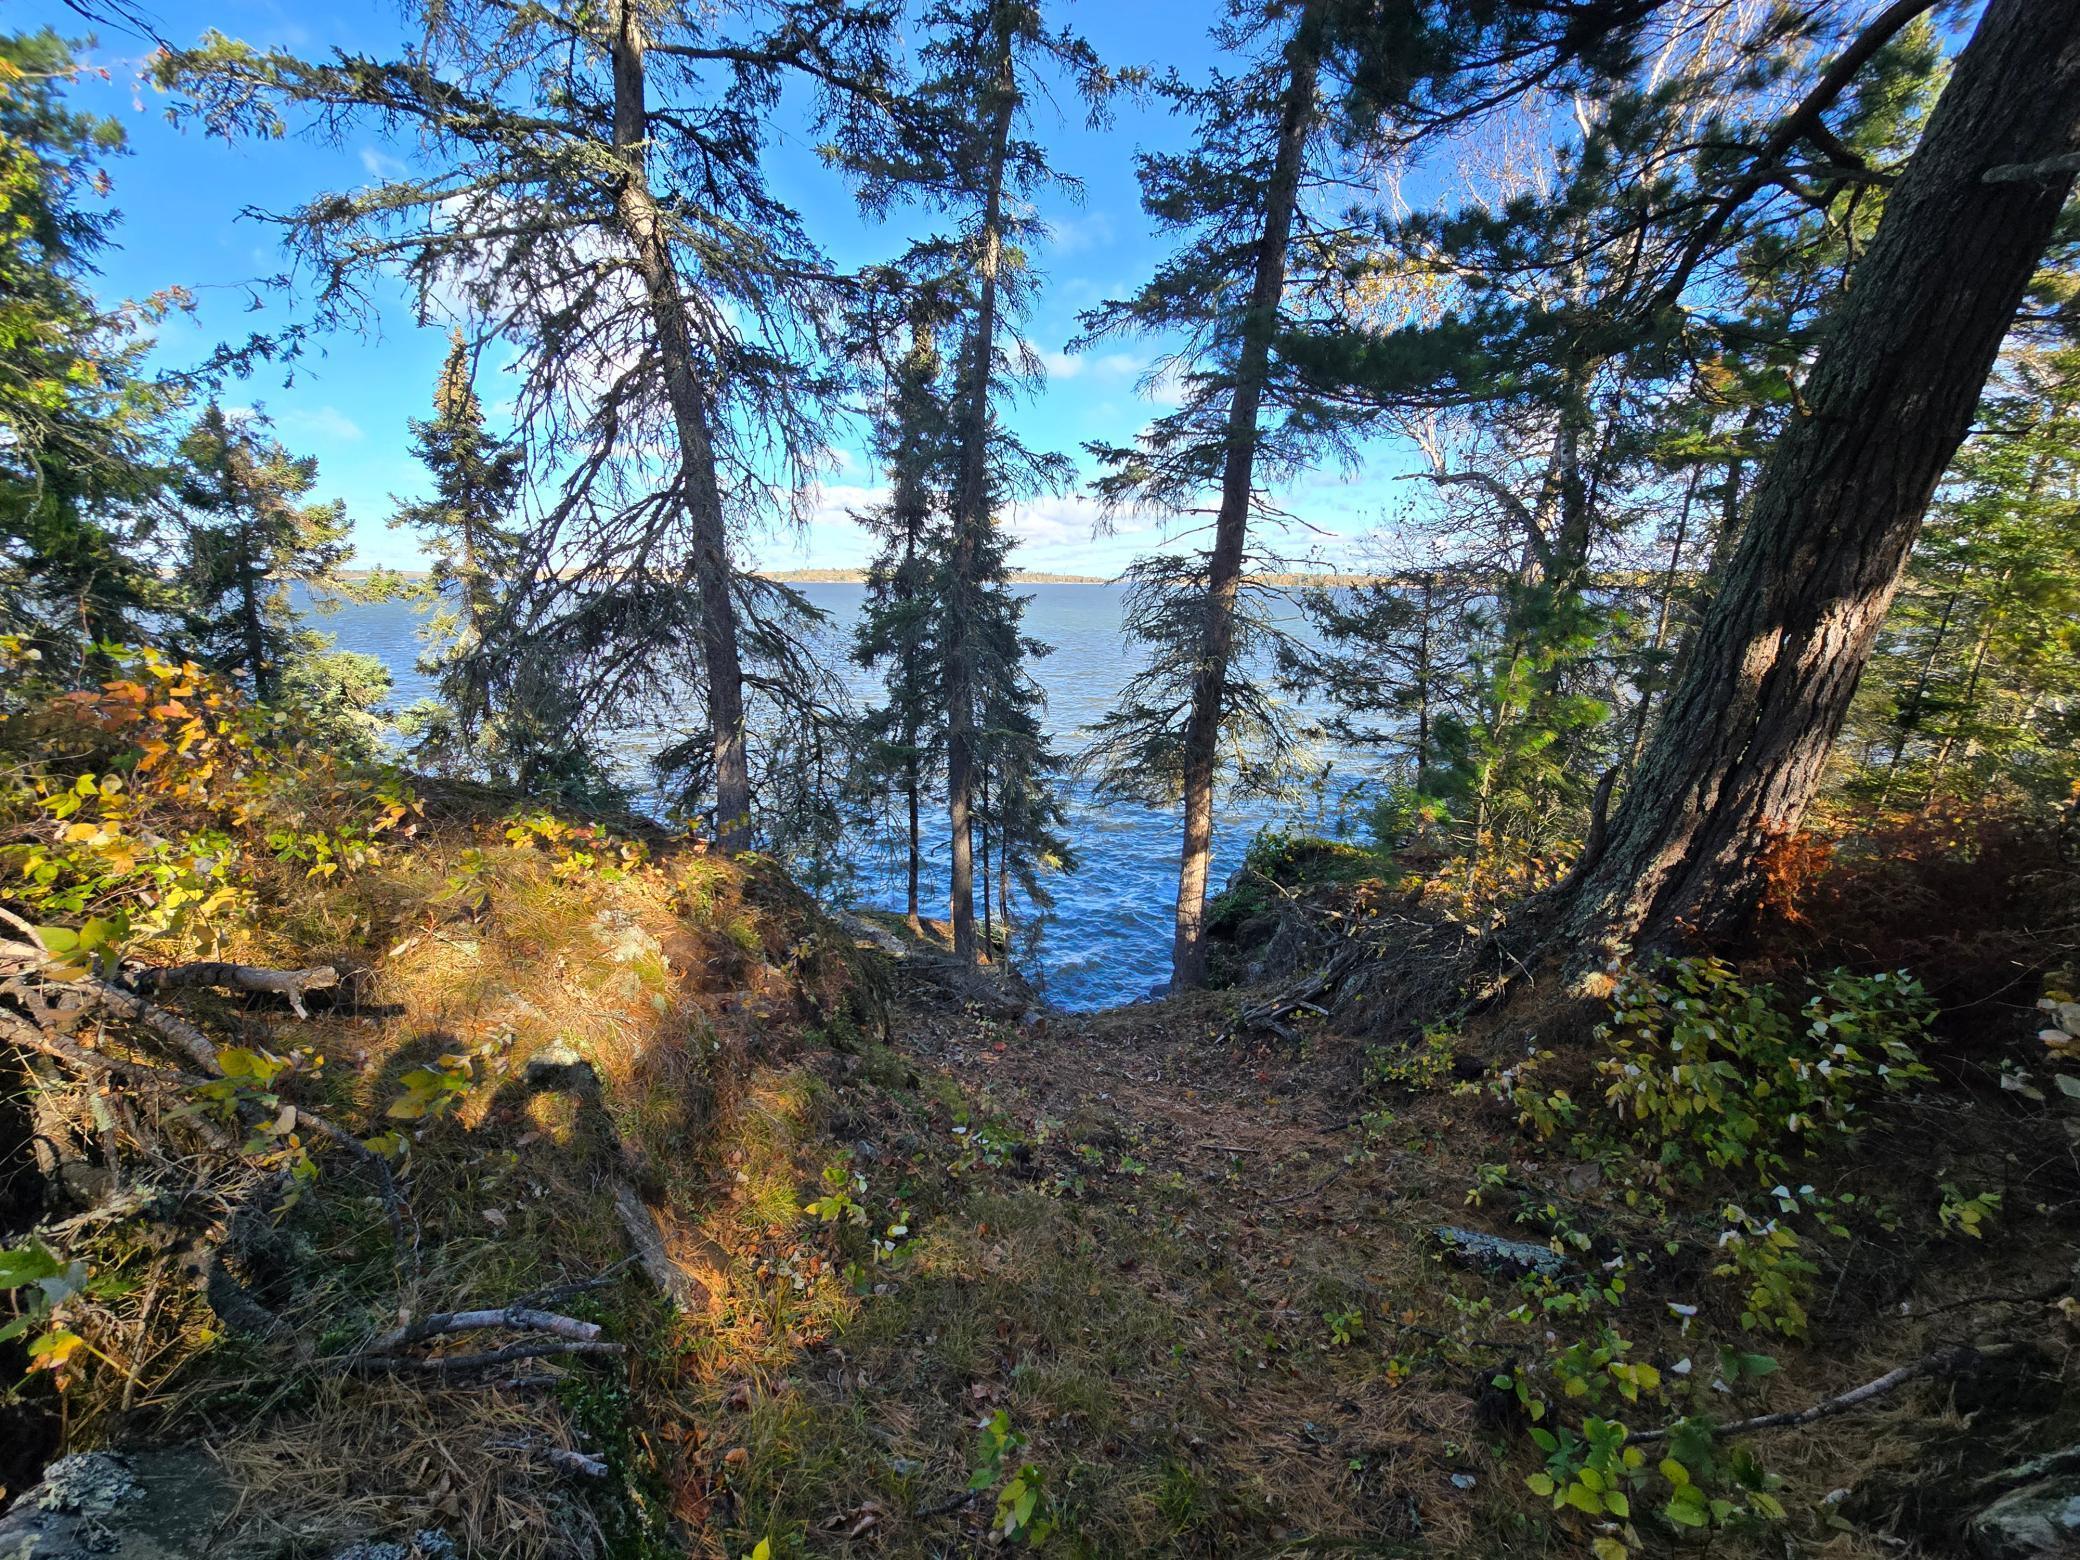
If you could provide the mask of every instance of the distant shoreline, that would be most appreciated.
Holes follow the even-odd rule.
[[[1347,573],[1276,573],[1250,576],[1250,583],[1280,588],[1322,587],[1347,588],[1394,581],[1395,575]],[[855,568],[804,568],[755,572],[756,576],[776,583],[865,585],[866,570]],[[1122,582],[1116,577],[1012,570],[1008,581],[1015,585],[1114,585]],[[383,568],[340,570],[341,579],[359,583],[377,575],[416,582],[431,578],[427,570]]]

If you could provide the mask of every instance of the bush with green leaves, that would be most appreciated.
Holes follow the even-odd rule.
[[[1821,979],[1795,1013],[1774,985],[1745,983],[1722,959],[1690,957],[1627,971],[1618,982],[1611,1019],[1597,1031],[1609,1051],[1596,1063],[1606,1102],[1634,1136],[1658,1145],[1657,1162],[1664,1182],[1702,1183],[1708,1170],[1750,1170],[1765,1186],[1787,1174],[1793,1156],[1808,1157],[1826,1142],[1855,1136],[1865,1103],[1924,1081],[1931,1075],[1916,1056],[1934,1006],[1919,983],[1903,972],[1859,976],[1840,969]]]

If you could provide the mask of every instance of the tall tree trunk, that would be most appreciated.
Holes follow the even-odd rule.
[[[716,790],[715,829],[717,842],[725,851],[745,848],[750,842],[751,803],[744,726],[742,681],[728,544],[711,431],[712,405],[696,361],[680,276],[671,249],[665,218],[647,178],[648,115],[645,100],[645,47],[636,0],[613,0],[613,146],[623,168],[616,210],[643,282],[679,446],[682,496],[693,537],[693,571],[701,617],[701,643]]]
[[[975,779],[975,678],[968,638],[976,606],[980,543],[990,522],[988,447],[998,279],[1002,245],[1004,169],[1017,100],[1009,17],[999,20],[996,98],[990,120],[976,311],[965,347],[957,427],[957,458],[950,582],[942,640],[948,708],[947,779],[951,853],[950,916],[954,954],[961,959],[975,960],[972,814]]]
[[[906,922],[913,933],[921,933],[920,900],[920,792],[919,766],[913,753],[906,765],[905,785],[908,817]]]
[[[242,519],[238,532],[240,551],[239,569],[241,629],[256,699],[264,702],[272,699],[276,693],[277,674],[269,660],[260,601],[260,571],[252,525]]]
[[[1227,420],[1221,494],[1208,573],[1204,628],[1184,738],[1183,774],[1183,836],[1175,914],[1172,989],[1192,989],[1204,984],[1207,959],[1205,926],[1218,746],[1244,560],[1261,408],[1286,279],[1288,252],[1308,135],[1314,123],[1319,50],[1314,2],[1302,12],[1286,52],[1288,79],[1255,259],[1251,293],[1242,330]]]
[[[1579,879],[1562,907],[1561,933],[1573,958],[1724,930],[1752,906],[1759,861],[1772,840],[1797,827],[1819,780],[1939,477],[1962,439],[1993,363],[2073,183],[2070,172],[1986,180],[1987,172],[2069,155],[2080,143],[2080,0],[1990,0],[1832,320],[1804,394],[1806,405],[1772,450],[1726,575],[1694,637],[1696,652],[1668,704],[1599,860]]]

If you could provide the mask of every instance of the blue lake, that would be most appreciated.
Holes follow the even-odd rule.
[[[1054,901],[1026,970],[1050,1001],[1067,1008],[1092,1008],[1134,1000],[1167,978],[1181,822],[1176,812],[1099,799],[1082,780],[1070,782],[1067,830],[1081,869],[1052,879]],[[1047,725],[1058,749],[1072,754],[1085,744],[1089,726],[1105,713],[1137,665],[1121,634],[1122,590],[1110,585],[1030,584],[1026,631],[1055,650],[1033,667],[1048,700]],[[431,692],[416,671],[418,612],[406,603],[344,604],[335,613],[314,617],[314,625],[336,636],[340,648],[374,654],[391,667],[400,706]],[[1218,812],[1213,882],[1225,882],[1259,828],[1292,819],[1300,809],[1288,804],[1228,798]],[[844,652],[864,591],[858,584],[808,584],[797,588],[832,617],[827,631],[830,665],[840,668],[855,693],[868,694],[873,679],[852,667]],[[856,904],[901,910],[900,864],[871,840],[858,844]],[[945,916],[944,815],[927,817],[926,836],[937,847],[927,863],[926,914]],[[639,746],[632,741],[630,779],[641,783]],[[1030,914],[1014,899],[1014,918]],[[1324,823],[1306,808],[1311,826]]]

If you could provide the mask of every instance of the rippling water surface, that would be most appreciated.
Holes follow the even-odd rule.
[[[1056,903],[1040,934],[1035,976],[1050,1000],[1066,1008],[1090,1008],[1132,1001],[1166,979],[1181,824],[1178,813],[1096,799],[1083,782],[1074,782],[1069,800],[1069,835],[1081,868],[1051,881]],[[1059,749],[1074,753],[1135,668],[1121,633],[1122,591],[1110,585],[1038,584],[1028,586],[1027,632],[1055,649],[1034,668],[1048,699],[1047,725]],[[406,604],[345,605],[317,625],[336,635],[341,648],[377,655],[392,668],[400,706],[430,692],[413,668],[418,614]],[[1213,883],[1219,885],[1233,871],[1257,830],[1289,810],[1272,804],[1224,802],[1217,818]],[[799,588],[830,615],[831,654],[857,692],[869,692],[869,682],[842,654],[864,594],[858,585],[810,584]],[[862,850],[860,903],[901,909],[901,884],[892,864],[868,847]],[[927,914],[945,915],[944,842],[929,865]]]

